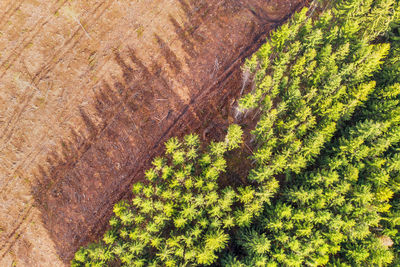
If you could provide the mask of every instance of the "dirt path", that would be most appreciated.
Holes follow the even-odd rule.
[[[212,0],[203,1],[171,0],[103,1],[98,0],[78,1],[10,0],[0,2],[0,251],[0,266],[60,266],[69,260],[76,248],[98,237],[105,227],[114,203],[129,194],[130,184],[140,178],[149,158],[160,151],[163,143],[169,136],[208,128],[216,138],[223,128],[209,125],[226,125],[230,117],[230,103],[240,90],[240,65],[243,59],[256,49],[270,28],[285,19],[303,0],[250,0],[246,1]]]

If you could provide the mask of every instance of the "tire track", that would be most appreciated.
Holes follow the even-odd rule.
[[[84,34],[80,28],[78,28],[71,37],[67,40],[66,45],[63,46],[61,50],[56,52],[53,57],[49,60],[50,64],[44,67],[35,75],[33,83],[35,81],[39,81],[43,77],[48,74],[53,67],[61,60],[68,51],[74,47],[79,42],[80,38],[84,36]],[[30,95],[25,97],[22,108],[18,111],[13,114],[10,121],[7,125],[6,130],[9,134],[5,136],[6,138],[2,140],[0,138],[0,142],[4,144],[0,149],[1,152],[11,139],[13,133],[19,119],[23,113],[26,109],[31,100],[34,93],[34,88]],[[93,20],[97,20],[104,12],[109,6],[112,3],[110,2],[106,5],[96,17],[94,17],[94,13],[99,10],[99,9],[105,2],[101,2],[99,5],[94,8],[92,19],[89,22]],[[13,118],[15,118],[12,127],[9,127]],[[71,46],[65,47],[73,41],[75,42]],[[11,178],[6,180],[5,184],[7,184]],[[2,187],[0,192],[3,193],[4,187]],[[2,137],[4,138],[4,132]]]
[[[68,51],[74,47],[79,42],[80,38],[84,36],[84,32],[83,34],[79,27],[67,42],[67,44],[71,43],[76,38],[75,42],[69,47],[63,46],[64,50],[56,53],[50,60],[51,64],[41,69],[39,73],[34,77],[37,81],[49,73],[52,68],[61,60]],[[12,135],[14,133],[14,129],[17,127],[17,123],[20,118],[25,110],[27,109],[28,105],[33,98],[34,92],[34,87],[29,96],[23,95],[25,96],[25,100],[22,107],[18,111],[14,113],[11,119],[16,118],[11,127],[7,127],[8,131],[8,135],[4,139],[0,141],[4,145],[0,149],[1,152],[7,144],[11,141]],[[101,2],[99,5],[94,8],[93,13],[92,19],[87,22],[91,23],[93,20],[97,20],[111,4],[111,2],[104,6],[104,8],[100,10],[100,8],[105,2]],[[0,189],[2,195],[6,190],[10,180],[12,179],[12,176],[8,176],[5,180],[4,187],[3,185]],[[96,11],[100,11],[101,12],[94,17]],[[8,124],[8,125],[12,122],[9,122]],[[77,33],[81,33],[80,35]],[[77,38],[74,37],[78,36]]]
[[[104,124],[99,131],[94,134],[95,139],[89,138],[87,147],[76,159],[74,163],[70,165],[71,167],[75,166],[75,163],[79,161],[97,140],[101,138],[105,131],[109,130],[113,121],[118,117],[125,113],[124,108],[126,108],[129,101],[133,99],[130,98],[136,96],[132,93],[125,98],[114,104],[119,111],[111,113],[114,115],[108,120],[104,121]],[[145,86],[150,86],[148,81],[150,78],[154,78],[155,74],[150,72],[150,71],[135,54],[134,50],[128,47],[128,57],[133,64],[142,72],[143,78],[146,82]],[[129,76],[128,72],[132,71],[132,67],[128,64],[117,54],[116,60],[124,72],[123,76]],[[132,78],[124,79],[123,86],[126,88],[130,88],[136,81],[142,79],[132,80]],[[163,88],[167,91],[168,94],[176,95],[172,89],[168,87],[163,80],[158,77],[161,84],[163,84]],[[168,99],[174,107],[179,101],[176,96],[175,99]],[[177,37],[172,39],[171,43],[173,43],[180,38]],[[108,90],[116,92],[118,88]],[[162,90],[154,93],[163,94]],[[163,53],[160,48],[159,54]],[[197,29],[198,25],[193,28]]]
[[[83,36],[82,30],[79,26],[78,28],[67,42],[67,44],[73,43],[67,48],[64,44],[62,51],[56,53],[50,60],[51,63],[43,68],[35,75],[34,79],[39,80],[47,74],[62,58],[66,53],[76,45]],[[18,230],[23,226],[33,207],[34,201],[30,201],[28,205],[30,208],[26,209],[21,218],[13,222],[13,225],[17,225],[8,237],[4,244],[0,247],[0,251],[5,247],[7,243],[11,244],[9,247],[10,249],[15,242],[16,233],[20,231]],[[83,24],[89,24],[93,21],[98,19],[107,9],[111,5],[112,1],[109,1],[106,6],[104,1],[99,4],[92,10],[91,15]],[[22,107],[16,115],[14,112],[13,117],[16,116],[17,118],[16,122],[14,122],[14,127],[10,130],[12,134],[14,128],[19,118],[25,110],[29,102],[32,98],[32,93],[24,103],[23,109]],[[6,181],[5,186],[9,184],[11,178],[10,175]],[[1,192],[2,194],[5,193],[5,187],[2,187]],[[4,257],[9,249],[3,253],[0,259]],[[10,141],[11,135],[6,137],[8,137]],[[101,8],[104,4],[104,8]],[[11,239],[13,241],[7,241]]]
[[[145,69],[146,68],[136,56],[135,57],[132,49],[130,52],[130,56],[133,62],[138,65],[141,70],[145,70],[146,74],[146,75],[150,75],[149,70]],[[102,69],[109,59],[114,55],[110,54],[111,55],[107,56],[105,61],[104,61],[102,66],[100,66],[100,70],[102,70]],[[5,186],[3,186],[0,190],[5,190],[8,188],[4,188],[9,184],[9,180],[11,180],[12,179],[8,179]],[[30,152],[29,153],[29,154],[33,154],[31,152],[37,150],[40,145],[38,145],[30,150],[32,151]],[[12,175],[8,176],[11,177],[15,174],[18,169],[14,171]],[[170,88],[164,87],[170,92],[171,92]],[[89,143],[91,143],[95,140],[89,140]],[[106,10],[107,7],[103,9],[103,13],[105,9]],[[110,122],[106,122],[107,125]],[[146,27],[147,28],[149,25],[146,26]],[[31,98],[30,96],[28,99]],[[41,75],[42,76],[46,74]],[[42,138],[44,137],[43,135]],[[119,104],[121,104],[120,102]]]
[[[23,39],[10,54],[2,63],[0,66],[0,69],[5,69],[0,75],[0,79],[4,77],[4,76],[7,71],[12,65],[20,56],[25,49],[25,48],[29,46],[30,43],[50,20],[52,19],[52,17],[48,17],[46,18],[42,18],[32,27],[27,31],[32,32],[33,32],[33,34],[25,37]],[[53,14],[59,10],[68,0],[63,0],[63,2],[56,1],[54,9],[50,13]]]
[[[133,64],[141,70],[143,76],[144,84],[139,86],[153,88],[155,87],[148,83],[150,78],[152,84],[156,79],[162,85],[155,88],[161,88],[162,90],[157,90],[152,93],[157,94],[163,95],[161,94],[166,91],[172,93],[171,89],[167,86],[165,86],[165,82],[160,77],[159,73],[150,73],[150,71],[134,54],[133,49],[128,49],[129,53],[128,58],[129,56]],[[125,110],[129,110],[127,105],[129,102],[129,98],[125,98],[117,105],[118,111],[114,116],[113,119],[108,122],[106,126],[102,128],[101,134],[96,133],[96,137],[101,138],[106,131],[110,131],[113,123],[115,121],[119,118],[125,115],[128,115],[128,120],[131,120],[131,124],[135,125],[135,119],[131,113]],[[124,81],[120,84],[124,83],[123,88],[127,88],[123,91],[130,92],[132,89],[129,83],[130,81],[133,83],[141,80],[140,76],[139,78],[133,80],[129,78],[129,74],[126,73],[132,72],[132,68],[130,65],[123,61],[123,59],[116,55],[116,60],[120,66],[123,72]],[[90,142],[88,146],[83,153],[79,155],[75,162],[84,156],[95,142]],[[52,183],[51,188],[46,188],[46,192],[41,192],[41,194],[45,194],[52,188],[58,188],[58,182],[56,181]],[[59,170],[57,173],[53,173],[49,176],[54,177],[59,177],[63,176],[63,170]],[[179,96],[174,96],[176,97],[171,97],[170,102],[174,102],[177,98],[179,102]],[[167,55],[160,51],[159,54],[163,54],[167,58],[170,53],[170,51]],[[164,117],[166,118],[169,116],[170,112]],[[134,129],[128,129],[129,133]],[[76,192],[79,192],[78,188],[76,188]],[[74,163],[73,166],[69,165],[72,167],[76,166]],[[175,40],[178,38],[174,38],[171,40]],[[160,49],[164,49],[161,46]],[[176,58],[172,58],[173,61]],[[132,98],[136,95],[134,94]],[[56,175],[58,173],[61,175]]]
[[[41,146],[39,149],[39,145],[32,149],[30,150],[24,160],[19,163],[14,169],[10,175],[7,176],[10,177],[14,177],[19,173],[21,168],[25,166],[30,165],[37,156],[44,150],[44,146],[40,145]],[[6,180],[4,184],[1,188],[0,191],[2,195],[7,195],[5,194],[11,193],[9,185],[12,180],[11,178]],[[45,139],[43,135],[40,139],[39,143],[42,143]]]
[[[209,100],[210,93],[221,87],[221,84],[231,77],[231,76],[241,63],[244,58],[254,52],[256,48],[258,48],[266,33],[269,28],[255,37],[256,43],[244,49],[227,69],[222,74],[218,75],[216,81],[213,82],[204,89],[200,89],[198,94],[194,95],[190,103],[179,109],[182,111],[172,120],[172,124],[164,131],[159,140],[156,140],[155,145],[150,151],[151,152],[138,160],[134,160],[133,164],[135,168],[123,176],[128,178],[118,182],[118,187],[112,187],[115,189],[106,192],[109,197],[105,197],[92,208],[91,213],[86,219],[91,222],[89,225],[85,224],[85,235],[79,235],[79,232],[74,232],[76,236],[81,237],[77,240],[73,243],[81,244],[87,242],[90,234],[98,232],[103,222],[100,222],[110,214],[110,210],[103,207],[109,207],[109,202],[114,203],[131,193],[121,192],[121,188],[129,188],[129,186],[135,178],[141,172],[146,161],[154,155],[161,147],[161,142],[171,134],[171,129],[180,127],[182,121],[187,120],[191,115],[192,107],[200,108],[202,100]],[[133,114],[126,112],[130,119]],[[182,129],[177,129],[176,133],[181,133]],[[74,188],[75,192],[80,192],[78,188]],[[121,130],[116,124],[114,128]],[[265,22],[265,25],[271,25],[271,23]],[[118,139],[124,138],[118,135]],[[77,187],[76,183],[71,187]],[[84,177],[84,173],[79,175]],[[62,188],[60,183],[58,188]],[[64,171],[60,171],[61,175]],[[63,182],[61,179],[59,183]],[[127,127],[121,129],[123,130]],[[115,142],[119,140],[114,140]]]
[[[45,25],[51,20],[43,18],[37,22],[28,32],[33,32],[33,34],[25,37],[23,39],[17,46],[16,50],[14,49],[8,57],[1,63],[0,68],[1,70],[7,63],[7,66],[0,76],[0,80],[2,79],[7,71],[12,65],[19,57],[23,51],[42,29],[44,25]],[[4,138],[11,138],[11,135],[7,135],[7,130],[12,122],[14,118],[18,117],[23,113],[20,111],[24,109],[20,109],[18,110],[14,110],[13,114],[9,118],[2,129],[2,133],[0,135],[0,141],[3,145],[0,149],[1,152],[4,148]],[[34,90],[33,88],[30,93],[30,97],[26,97],[25,93],[22,103],[19,103],[18,108],[21,104],[25,109],[28,103],[32,97]],[[63,2],[56,7],[54,12],[60,9],[67,1],[67,0]],[[32,79],[30,86],[31,87],[34,82]],[[19,51],[18,48],[22,48]],[[55,3],[59,3],[58,1]]]
[[[111,91],[111,96],[115,99],[111,105],[113,110],[107,110],[105,119],[100,127],[92,126],[88,127],[93,129],[88,131],[93,131],[90,135],[77,149],[78,156],[71,162],[69,162],[68,167],[74,167],[79,160],[86,155],[86,154],[92,147],[104,134],[108,130],[112,127],[113,122],[117,120],[117,118],[125,114],[128,109],[128,103],[135,99],[137,93],[132,89],[140,87],[134,86],[136,81],[137,82],[141,80],[147,81],[142,86],[150,86],[149,79],[154,77],[147,68],[134,54],[133,50],[129,48],[129,56],[134,64],[142,73],[140,78],[134,79],[126,76],[131,76],[128,71],[132,72],[133,70],[131,66],[127,63],[118,55],[115,56],[118,63],[122,69],[125,69],[123,76],[127,77],[121,81],[115,82],[115,85],[119,83],[125,88],[131,88],[130,90],[126,90],[126,95],[118,95],[118,88],[107,85],[106,88],[106,92],[102,91],[100,94],[104,93],[109,95]],[[57,186],[57,180],[53,181],[52,187],[46,189],[46,192]],[[163,87],[170,93],[172,93],[171,89],[164,85]],[[174,106],[176,105],[174,99],[170,99]],[[84,120],[90,120],[85,114],[84,116]],[[130,117],[132,123],[135,124],[134,118]],[[59,171],[51,176],[58,176]],[[92,124],[90,121],[85,124]],[[163,92],[154,92],[160,94]],[[163,81],[157,81],[161,83]]]
[[[25,0],[21,0],[17,1],[11,0],[12,4],[7,4],[9,7],[6,11],[0,18],[0,32],[4,26],[5,26],[7,22],[15,13],[20,7],[23,4],[21,3]]]
[[[48,63],[37,72],[32,79],[30,83],[31,91],[30,97],[26,98],[26,102],[23,102],[22,106],[19,110],[15,110],[7,122],[0,137],[0,141],[3,145],[0,149],[2,151],[11,138],[14,132],[17,123],[21,116],[32,99],[37,86],[35,84],[37,83],[50,72],[51,69],[61,61],[63,57],[69,50],[74,48],[79,41],[85,34],[79,24],[74,33],[67,40],[59,50],[55,52],[51,58],[46,61],[51,63]],[[99,17],[103,14],[106,9],[111,3],[111,1],[109,1],[107,6],[102,10],[102,12],[95,17],[96,13],[99,9],[105,2],[101,1],[89,14],[89,18],[82,23],[89,25]],[[33,35],[32,39],[40,32],[42,27],[39,27],[37,31],[38,32]],[[59,10],[62,6],[68,0],[66,0],[56,9]],[[71,42],[73,45],[68,46]],[[42,26],[48,22],[47,20]],[[29,41],[26,46],[31,42]],[[9,126],[13,123],[12,127]],[[17,105],[19,107],[22,105]]]
[[[16,226],[12,231],[6,238],[6,241],[0,247],[0,260],[4,258],[5,256],[10,250],[19,238],[21,234],[25,229],[23,226],[24,226],[32,221],[32,216],[29,216],[33,213],[31,213],[33,206],[33,201],[28,201],[26,210],[21,217],[21,218]]]
[[[80,153],[80,156],[75,160],[78,161],[80,157],[84,156],[86,151],[90,149],[92,143],[96,142],[96,141],[108,127],[112,122],[114,118],[120,115],[122,111],[121,111],[111,113],[114,114],[109,120],[104,122],[104,126],[95,134],[91,136],[96,138],[89,138],[87,143],[90,144]],[[145,76],[145,80],[151,76],[150,72],[146,66],[144,66],[140,59],[136,57],[133,50],[129,48],[129,56],[132,62],[142,71],[144,76]],[[126,63],[124,63],[122,59],[118,58],[117,60],[122,68],[128,69],[129,68]],[[121,107],[119,106],[124,105],[123,101],[129,102],[129,98],[127,99],[120,99],[122,100],[114,105],[117,107]],[[133,85],[128,83],[130,81],[125,81],[124,87],[129,87]],[[45,76],[52,68],[47,68],[47,72],[46,72],[40,76]],[[174,92],[169,88],[165,86],[164,88],[170,93]],[[101,14],[110,6],[108,5],[102,10]],[[5,185],[9,184],[10,177]],[[81,146],[82,147],[86,146],[83,143]],[[4,191],[4,186],[0,190]],[[53,58],[50,62],[54,62]],[[118,89],[113,89],[114,92]],[[74,42],[76,43],[79,41],[77,40]],[[64,56],[62,55],[59,57],[61,58]],[[71,167],[75,165],[72,163]],[[101,6],[99,6],[95,9],[97,9]],[[76,31],[79,32],[79,29]]]
[[[40,143],[33,147],[26,153],[28,154],[27,158],[25,158],[23,163],[19,164],[18,165],[9,176],[9,177],[13,177],[20,169],[21,166],[26,166],[33,162],[33,158],[40,154],[40,152],[44,149],[41,143],[42,142],[37,142]],[[107,63],[113,56],[114,55],[110,54],[105,57],[102,65],[98,66],[98,70],[97,73],[101,73],[104,71],[104,67]],[[89,84],[89,87],[98,87],[94,85],[99,82],[95,81],[93,84],[93,80],[91,84],[90,85],[91,80],[89,76],[84,83],[85,84]],[[0,189],[0,193],[2,189],[7,190],[7,186],[10,179],[9,178],[6,184],[6,185],[1,188]],[[40,140],[44,140],[44,139],[46,135],[44,133],[40,138]],[[88,70],[82,75],[86,77],[90,70]],[[26,164],[26,162],[30,156],[31,158],[30,163]],[[73,101],[78,97],[74,96],[71,100],[71,102],[75,102]],[[69,108],[65,113],[69,114],[68,110],[72,110],[73,108],[66,107]],[[36,151],[33,157],[32,155],[34,151]]]
[[[102,65],[97,68],[100,69],[96,72],[101,73],[102,73],[104,69],[104,67],[107,63],[113,56],[113,54],[109,54],[105,57]],[[28,152],[28,155],[31,155],[33,151],[37,151],[41,145],[42,144],[39,144],[34,147]],[[11,178],[9,179],[7,179],[6,183],[0,190],[5,190],[7,193],[7,187]],[[145,66],[140,64],[141,63],[140,60],[137,59],[133,61],[135,62],[133,63],[138,64],[139,68],[141,69]],[[19,167],[15,169],[12,174],[9,175],[9,177],[12,177],[19,171]],[[148,28],[150,25],[151,24],[147,25],[143,28]],[[45,136],[46,135],[42,135],[41,139],[43,140]],[[86,76],[86,75],[89,71],[88,69],[88,71],[82,76]],[[90,78],[87,78],[87,84],[90,80]],[[80,151],[82,146],[83,146],[82,144],[79,148]],[[35,153],[35,156],[39,154],[40,153]],[[90,87],[94,86],[94,84],[93,83]],[[71,102],[74,102],[72,98]],[[70,111],[73,108],[69,108]],[[22,165],[26,166],[26,164],[24,164]],[[22,164],[19,164],[20,167]],[[67,111],[64,113],[68,113]],[[33,160],[29,161],[32,162]],[[132,53],[131,56],[132,58]]]
[[[266,28],[254,38],[255,42],[245,48],[225,71],[216,78],[214,82],[213,82],[204,89],[199,90],[199,93],[195,95],[176,117],[173,122],[156,142],[152,149],[153,153],[143,158],[134,165],[138,166],[131,172],[127,174],[128,179],[119,184],[119,187],[109,193],[110,198],[104,198],[100,204],[96,206],[93,214],[96,214],[96,218],[108,218],[112,212],[104,208],[110,202],[115,203],[132,195],[131,194],[130,190],[121,194],[120,188],[128,188],[142,172],[143,168],[146,164],[145,162],[154,157],[159,152],[162,147],[162,143],[170,136],[172,132],[177,133],[181,132],[180,122],[194,114],[196,119],[198,117],[195,110],[201,108],[201,104],[204,101],[211,101],[213,93],[231,78],[235,71],[237,71],[245,58],[249,56],[257,50],[264,40],[268,32],[272,29],[278,26],[288,19],[293,12],[283,18],[278,22],[275,20],[266,22],[264,18],[264,28],[267,24],[270,26]],[[90,226],[85,229],[90,233],[95,233],[101,231],[102,226],[97,220],[95,224],[93,221]],[[78,243],[85,243],[89,240],[87,236],[84,236],[79,239]],[[298,10],[302,5],[300,3],[294,7],[294,10]]]
[[[42,68],[34,75],[34,79],[39,80],[50,72],[52,68],[59,63],[64,56],[69,50],[73,49],[83,36],[87,36],[85,32],[80,25],[77,25],[77,28],[70,38],[65,42],[60,50],[54,53],[52,58],[46,62],[50,62],[46,66]],[[89,13],[88,18],[81,20],[81,24],[86,26],[89,30],[91,24],[95,21],[99,19],[113,2],[112,0],[106,0],[102,1],[95,6]],[[104,4],[104,8],[102,10],[101,8]],[[72,43],[69,47],[66,46]]]
[[[48,63],[37,72],[32,79],[30,87],[31,87],[31,91],[29,97],[25,97],[25,100],[22,105],[18,105],[19,109],[14,112],[8,121],[3,131],[0,141],[3,145],[0,149],[1,152],[11,139],[18,122],[21,116],[26,109],[28,105],[32,100],[35,92],[35,84],[48,74],[51,70],[53,68],[61,61],[65,54],[69,52],[69,50],[73,49],[79,41],[85,34],[80,26],[79,26],[72,35],[63,45],[59,50],[55,52],[51,58],[46,61],[51,63]],[[105,8],[101,10],[100,14],[95,15],[95,14],[105,2],[102,2],[95,7],[90,17],[83,23],[90,25],[94,21],[98,19],[110,5],[112,1],[109,1]]]
[[[184,107],[178,116],[173,119],[173,124],[164,131],[161,137],[157,140],[155,150],[145,158],[140,159],[138,168],[128,174],[128,178],[122,181],[121,187],[126,188],[131,183],[135,173],[139,173],[146,160],[156,153],[156,149],[159,149],[163,139],[170,135],[173,129],[179,126],[178,124],[191,113],[197,113],[192,111],[193,106],[198,106],[201,101],[207,98],[206,96],[220,86],[225,80],[229,78],[233,71],[234,67],[230,66],[221,74],[217,76],[217,80],[207,87],[203,92],[201,91],[193,97],[189,104]],[[133,91],[128,80],[125,80],[122,85],[123,88],[130,88],[129,92],[131,92],[129,97],[127,97],[128,100],[120,100],[121,105],[115,105],[117,110],[112,117],[107,119],[97,130],[94,126],[96,135],[91,135],[92,137],[80,143],[79,146],[80,153],[76,159],[63,168],[56,174],[61,174],[65,171],[76,165],[76,162],[82,158],[96,141],[101,136],[112,127],[112,123],[117,120],[118,117],[128,113],[134,123],[135,119],[130,112],[126,112],[129,99],[133,98]],[[19,219],[14,222],[16,226],[8,236],[9,242],[2,245],[0,251],[5,249],[5,251],[1,257],[4,257],[18,239],[19,234],[23,231],[25,223],[31,213],[32,203],[30,203],[29,208]],[[111,199],[103,200],[102,205],[97,206],[95,210],[97,211],[96,217],[98,219],[110,212],[103,208]],[[234,60],[233,65],[237,66],[246,53],[250,53],[249,50],[254,49],[254,45],[245,49],[246,51],[240,54],[239,57]],[[121,198],[125,195],[120,196],[122,191],[112,190],[112,202],[116,202],[115,199]],[[52,69],[51,64],[49,67],[41,69],[40,72],[35,75],[35,77],[45,75]],[[57,180],[42,193],[48,192],[55,187],[58,181]],[[88,229],[89,233],[95,231],[96,225],[92,224]],[[120,67],[129,69],[130,65],[125,63],[120,62]],[[113,87],[113,92],[119,91],[117,87]],[[83,241],[87,236],[79,239],[79,243]],[[149,72],[151,78],[155,75]],[[75,183],[74,187],[78,187],[79,185]],[[87,124],[90,125],[90,118]],[[97,134],[99,130],[101,134]],[[126,192],[122,192],[122,194],[126,194]]]

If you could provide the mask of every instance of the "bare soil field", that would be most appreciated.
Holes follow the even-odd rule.
[[[0,7],[0,266],[63,266],[68,264],[76,249],[98,238],[106,228],[114,203],[129,196],[131,183],[140,179],[151,158],[162,151],[164,141],[174,135],[181,136],[190,132],[198,132],[205,140],[221,137],[229,123],[234,121],[235,100],[243,90],[240,66],[245,58],[257,49],[272,28],[286,20],[297,9],[306,4],[306,0],[155,0],[118,0],[54,1],[46,0],[2,0]]]

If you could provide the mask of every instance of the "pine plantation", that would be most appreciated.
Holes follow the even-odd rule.
[[[253,79],[253,90],[239,101],[242,113],[252,112],[260,117],[252,132],[254,152],[251,156],[253,163],[243,186],[222,186],[218,179],[227,169],[227,158],[243,148],[242,129],[237,125],[230,125],[224,141],[211,143],[207,148],[201,144],[197,135],[191,134],[180,140],[173,138],[166,142],[165,156],[153,159],[153,167],[145,172],[146,182],[133,184],[134,199],[115,204],[109,228],[102,241],[80,249],[76,254],[71,266],[107,266],[113,264],[127,266],[193,266],[198,265],[241,266],[384,266],[400,264],[400,109],[400,8],[397,0],[336,0],[316,18],[308,16],[308,9],[304,9],[270,35],[269,39],[242,67]]]

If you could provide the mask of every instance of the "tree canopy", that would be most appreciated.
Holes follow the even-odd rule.
[[[165,155],[154,159],[152,168],[145,172],[146,182],[133,184],[134,198],[130,201],[125,200],[115,205],[109,231],[104,236],[103,240],[80,249],[72,262],[72,266],[104,266],[113,263],[128,266],[186,266],[215,264],[225,266],[324,266],[350,266],[399,264],[400,244],[400,45],[400,12],[398,0],[338,0],[316,17],[310,17],[307,8],[294,15],[290,21],[279,27],[253,56],[246,60],[243,70],[252,77],[252,90],[240,99],[240,110],[245,114],[251,112],[260,118],[251,132],[254,140],[243,140],[242,127],[231,124],[223,141],[213,142],[207,147],[201,144],[197,135],[191,134],[180,140],[174,137],[165,143]],[[227,186],[219,181],[221,174],[227,171],[227,160],[243,149],[243,141],[254,147],[251,157],[253,163],[242,185]]]

